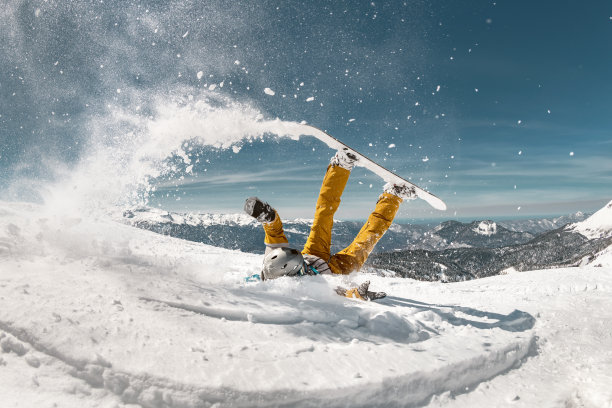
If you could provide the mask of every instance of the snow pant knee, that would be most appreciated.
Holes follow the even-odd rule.
[[[352,243],[346,248],[331,257],[329,265],[333,273],[342,274],[348,274],[361,268],[379,240],[383,236],[390,226],[400,206],[402,199],[392,194],[383,193],[379,199],[374,210],[370,215],[367,221],[361,229]]]

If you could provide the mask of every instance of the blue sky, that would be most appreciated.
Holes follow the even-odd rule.
[[[469,2],[413,1],[360,2],[350,1],[179,1],[124,1],[51,3],[42,1],[16,1],[5,9],[0,30],[0,198],[19,196],[30,180],[56,179],[54,169],[75,166],[87,155],[85,146],[92,140],[92,118],[103,122],[111,106],[138,113],[151,99],[216,92],[260,110],[267,118],[311,122],[366,154],[384,159],[383,164],[435,193],[446,201],[450,210],[441,214],[420,201],[402,206],[400,218],[481,218],[559,214],[596,210],[609,201],[612,178],[612,25],[612,3],[603,0],[586,3],[575,1],[477,1]],[[255,194],[267,200],[287,217],[311,217],[325,166],[333,152],[312,138],[298,141],[269,139],[263,143],[245,144],[239,153],[202,146],[198,151],[203,159],[185,179],[161,181],[150,203],[178,211],[239,212],[245,197]],[[338,218],[366,218],[381,189],[381,181],[364,170],[356,169],[348,184]],[[129,134],[124,127],[108,126],[106,137]],[[208,92],[211,83],[225,85]],[[264,93],[265,87],[275,90],[274,96]]]

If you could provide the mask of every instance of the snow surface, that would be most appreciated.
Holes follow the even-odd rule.
[[[568,226],[568,229],[579,233],[590,239],[603,238],[612,237],[612,200],[608,204],[585,220]]]
[[[612,246],[607,248],[596,254],[594,259],[589,262],[588,264],[593,266],[602,267],[612,268]]]
[[[62,407],[354,406],[511,407],[612,407],[612,268],[587,267],[525,272],[453,284],[432,283],[360,273],[347,276],[285,278],[267,282],[245,283],[243,277],[258,272],[262,256],[231,251],[159,235],[102,218],[66,216],[34,204],[0,202],[0,393],[3,407],[57,406]],[[390,296],[376,303],[338,297],[332,290],[337,285],[350,286],[370,279],[374,290],[385,290]]]
[[[171,212],[152,207],[137,207],[126,211],[117,211],[111,215],[116,221],[125,221],[125,218],[129,219],[131,223],[143,222],[156,223],[172,222],[176,224],[182,224],[194,226],[207,226],[223,224],[223,225],[252,226],[258,226],[259,224],[254,218],[243,213],[239,214],[189,213],[183,213]]]

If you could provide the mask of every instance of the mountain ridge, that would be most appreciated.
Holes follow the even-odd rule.
[[[453,248],[484,247],[492,248],[523,243],[532,239],[537,235],[536,231],[558,228],[558,224],[567,220],[579,221],[584,218],[581,213],[554,219],[527,220],[522,223],[530,227],[531,231],[517,231],[522,221],[516,221],[510,225],[506,222],[495,222],[491,220],[480,220],[464,223],[457,221],[446,221],[438,225],[397,223],[392,225],[375,248],[375,252],[381,252],[403,250],[428,250],[435,251]],[[263,253],[265,248],[263,242],[264,234],[259,222],[244,214],[175,213],[149,207],[140,206],[117,212],[113,217],[124,223],[170,236],[246,252]],[[332,232],[332,251],[339,251],[349,245],[363,225],[363,221],[351,221],[335,220]],[[300,218],[293,220],[284,220],[285,232],[291,244],[297,247],[303,246],[309,233],[312,220]],[[485,225],[490,229],[479,232],[477,227]]]

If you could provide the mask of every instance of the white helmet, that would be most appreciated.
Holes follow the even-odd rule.
[[[304,273],[305,263],[302,254],[296,249],[285,247],[276,248],[266,254],[264,258],[261,276],[262,280],[273,279],[283,276],[288,276],[303,275]]]

